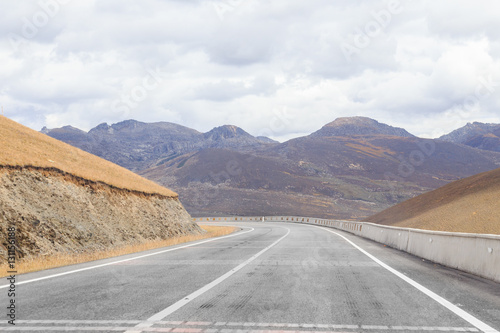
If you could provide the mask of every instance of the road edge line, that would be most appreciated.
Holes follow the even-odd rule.
[[[251,230],[236,233],[228,235],[210,239],[195,243],[181,246],[156,252],[125,259],[120,260],[98,265],[83,268],[61,273],[51,275],[20,282],[16,282],[16,285],[20,285],[44,280],[85,271],[103,267],[111,265],[130,261],[160,254],[177,250],[206,243],[219,240],[226,238],[238,236],[251,232],[256,229],[249,227],[247,227]],[[0,289],[8,288],[11,285],[1,285]],[[105,258],[100,260],[106,260]]]
[[[461,309],[455,305],[417,282],[383,262],[368,252],[357,245],[346,237],[336,232],[323,227],[313,226],[324,230],[334,234],[344,239],[354,247],[374,261],[382,267],[417,289],[432,299],[474,326],[485,333],[500,333],[495,329],[480,320],[467,312]]]

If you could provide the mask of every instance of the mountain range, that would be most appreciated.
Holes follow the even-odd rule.
[[[390,126],[365,117],[337,118],[310,135],[280,143],[264,137],[254,137],[237,126],[225,125],[204,133],[172,123],[146,123],[130,120],[111,125],[102,124],[87,132],[68,126],[56,129],[42,129],[43,133],[121,165],[177,192],[186,209],[194,216],[227,215],[278,215],[283,214],[345,219],[362,219],[400,202],[459,179],[498,168],[500,164],[500,143],[495,146],[493,138],[500,125],[473,123],[438,139],[424,139],[416,137],[403,129]]]
[[[252,136],[240,128],[229,125],[218,127],[206,133],[201,133],[193,129],[172,123],[165,122],[151,123],[145,123],[132,120],[127,120],[110,126],[105,123],[101,124],[87,132],[71,126],[65,126],[61,128],[51,129],[43,128],[41,132],[59,140],[77,147],[113,162],[134,171],[139,171],[155,165],[164,163],[171,158],[190,152],[211,148],[227,149],[250,149],[276,142],[268,138],[261,137],[257,138]]]

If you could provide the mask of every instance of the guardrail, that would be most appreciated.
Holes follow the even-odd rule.
[[[338,229],[363,237],[412,254],[430,261],[496,281],[500,283],[500,235],[494,235],[459,233],[433,231],[385,226],[372,223],[335,220],[290,216],[261,216],[257,217],[212,217],[196,218],[192,220],[198,223],[209,222],[286,222],[310,224]]]

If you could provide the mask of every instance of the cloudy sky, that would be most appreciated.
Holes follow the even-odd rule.
[[[213,0],[50,0],[22,1],[0,0],[0,103],[8,117],[37,130],[70,125],[87,130],[103,122],[111,124],[130,118],[146,122],[165,121],[178,123],[203,132],[224,124],[237,125],[254,135],[264,135],[283,140],[313,132],[338,117],[366,116],[391,125],[405,128],[413,134],[425,137],[437,137],[473,121],[500,123],[500,1],[425,0]]]

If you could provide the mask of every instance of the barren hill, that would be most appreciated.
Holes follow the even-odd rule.
[[[12,227],[16,228],[17,254],[20,258],[50,255],[57,253],[79,253],[87,251],[106,250],[116,246],[153,240],[164,239],[177,234],[200,233],[199,228],[191,222],[190,217],[178,200],[177,194],[128,170],[69,145],[27,128],[2,116],[0,120],[0,144],[2,148],[0,155],[0,262],[5,262],[7,254],[7,229]]]
[[[408,200],[368,218],[367,221],[388,225],[442,231],[490,234],[500,234],[500,168],[457,181],[448,184],[438,189]]]

